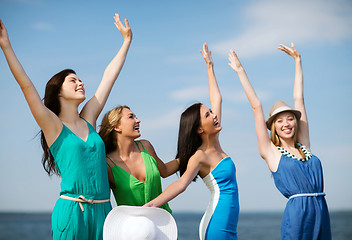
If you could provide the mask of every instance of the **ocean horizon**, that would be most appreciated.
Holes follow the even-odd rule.
[[[28,212],[0,212],[0,240],[32,240],[39,239],[43,240],[52,239],[51,234],[51,212],[38,212],[34,213]],[[238,228],[238,239],[280,240],[280,225],[283,212],[241,212],[239,217]],[[177,224],[178,230],[178,240],[190,240],[199,239],[198,234],[198,229],[203,213],[199,212],[178,212],[176,210],[173,214]],[[337,240],[348,240],[352,239],[352,211],[330,211],[331,226],[332,232],[332,239]]]

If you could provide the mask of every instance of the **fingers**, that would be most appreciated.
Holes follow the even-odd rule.
[[[123,20],[125,21],[126,28],[130,28],[129,23],[127,19]]]
[[[119,14],[116,13],[114,17],[115,23],[114,23],[116,27],[120,30],[123,28],[123,24],[122,24],[120,19]]]
[[[292,48],[294,52],[298,52],[297,51],[293,43],[291,43],[291,48]]]

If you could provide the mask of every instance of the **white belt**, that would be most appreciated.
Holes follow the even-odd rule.
[[[327,195],[323,192],[319,193],[305,193],[295,194],[289,197],[289,200],[296,197],[310,196],[314,197],[323,196]]]
[[[80,207],[83,212],[84,210],[82,202],[83,203],[87,203],[91,204],[98,203],[103,203],[111,201],[109,200],[111,199],[101,200],[87,199],[83,196],[82,195],[77,198],[69,197],[70,196],[61,195],[60,198],[64,199],[78,202]]]

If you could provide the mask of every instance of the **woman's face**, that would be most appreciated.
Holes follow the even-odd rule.
[[[131,110],[127,108],[123,108],[121,112],[121,116],[120,123],[115,127],[115,131],[116,131],[120,134],[127,137],[137,138],[141,136],[140,131],[140,122],[141,122]]]
[[[199,133],[204,133],[211,134],[218,133],[222,128],[218,120],[218,119],[217,115],[213,113],[211,109],[210,109],[204,105],[201,105],[200,110],[200,128],[201,132]]]
[[[275,127],[276,132],[280,138],[285,139],[293,138],[296,128],[296,122],[293,113],[289,112],[283,112],[278,114],[274,121]]]
[[[83,82],[80,80],[76,74],[70,73],[70,74],[66,76],[60,90],[59,97],[66,99],[78,100],[83,101],[85,100],[85,91]]]

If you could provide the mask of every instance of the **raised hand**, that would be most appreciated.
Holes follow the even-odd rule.
[[[118,29],[125,40],[131,41],[132,39],[132,32],[127,19],[124,20],[126,26],[124,26],[120,19],[119,14],[115,14],[114,18],[115,22],[114,24]]]
[[[2,21],[1,19],[0,22],[0,47],[3,48],[9,45],[9,39],[7,31],[3,22]]]
[[[288,47],[282,44],[278,44],[281,46],[277,48],[284,52],[293,57],[295,61],[298,60],[300,60],[300,55],[296,49],[295,48],[294,44],[292,42],[291,44],[291,48]]]
[[[228,60],[231,62],[227,64],[232,68],[232,69],[238,73],[241,71],[243,71],[243,68],[235,52],[231,49],[229,54],[228,56]]]
[[[208,50],[208,48],[207,43],[204,43],[203,46],[203,50],[200,50],[201,53],[207,65],[213,65],[213,61],[211,55],[211,51]]]

